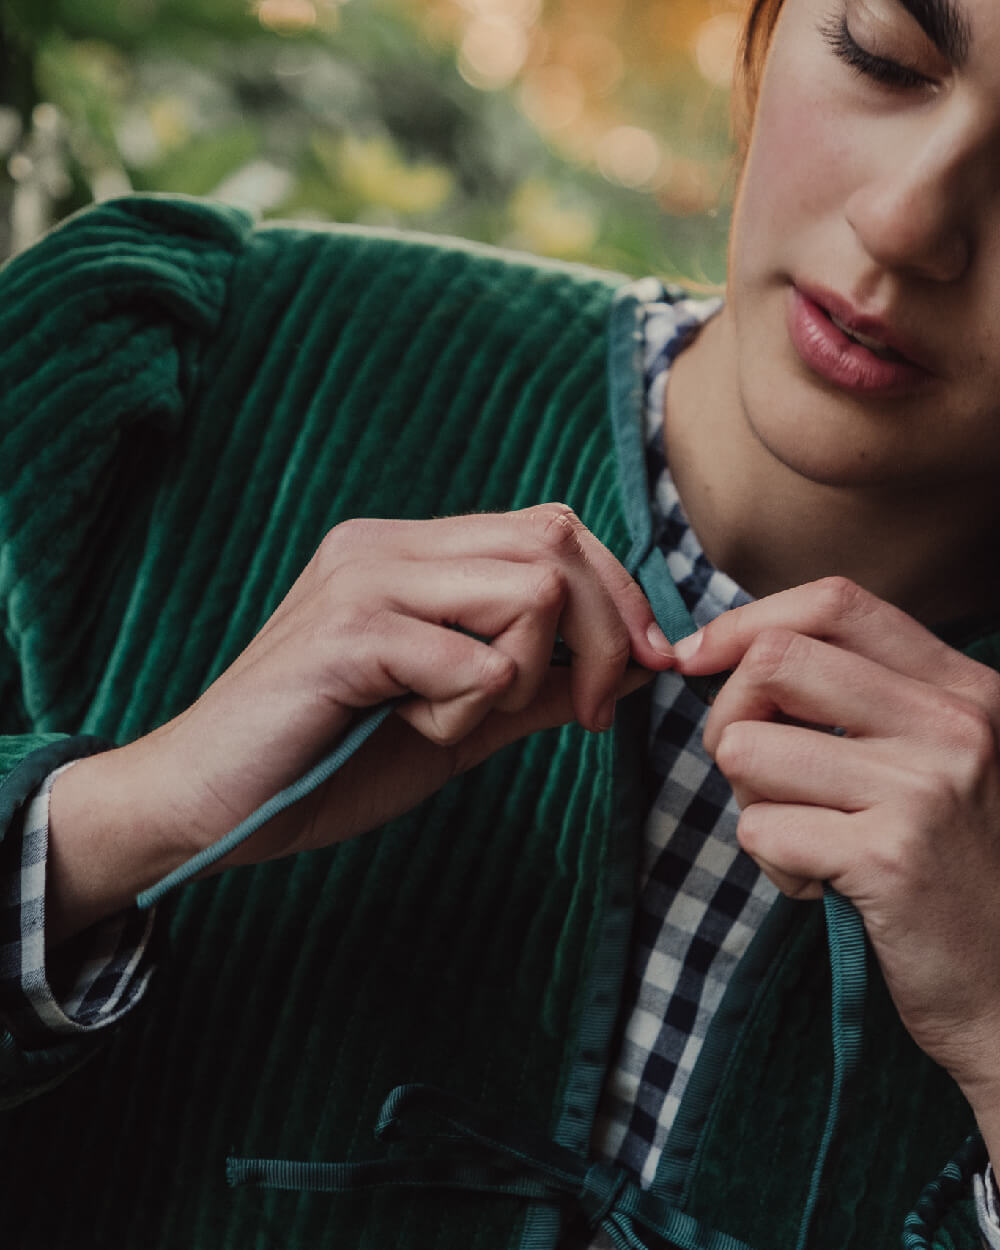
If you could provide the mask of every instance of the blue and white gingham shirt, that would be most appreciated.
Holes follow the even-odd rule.
[[[633,1169],[644,1187],[653,1182],[662,1149],[714,1014],[734,968],[756,932],[777,892],[736,842],[738,811],[729,786],[700,744],[707,709],[675,672],[661,674],[654,685],[650,745],[651,763],[661,784],[646,823],[636,934],[626,993],[632,1006],[600,1106],[595,1146],[602,1157]],[[685,604],[699,627],[750,597],[708,562],[687,520],[664,459],[663,428],[664,394],[670,365],[687,340],[717,307],[717,302],[687,301],[672,304],[657,301],[647,306],[645,324],[646,442],[656,537]]]

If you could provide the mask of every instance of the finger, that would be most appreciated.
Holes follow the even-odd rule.
[[[769,628],[756,637],[717,696],[706,723],[704,740],[709,753],[714,753],[727,726],[743,721],[768,721],[786,717],[816,727],[837,727],[854,737],[901,738],[913,743],[939,740],[946,725],[974,712],[963,697],[890,670],[878,663],[825,642],[783,629]]]
[[[740,844],[782,892],[794,898],[819,898],[822,892],[822,883],[829,880],[836,888],[850,862],[855,840],[852,822],[858,818],[821,807],[791,804],[760,802],[747,807],[740,815],[736,833]]]
[[[624,567],[602,543],[585,527],[581,525],[581,543],[586,557],[605,585],[628,631],[633,656],[639,664],[654,671],[661,671],[673,665],[673,648],[657,622],[645,594]]]
[[[613,691],[628,658],[628,641],[613,603],[587,570],[568,567],[566,559],[523,563],[489,557],[455,557],[427,562],[412,560],[380,560],[374,569],[368,563],[346,566],[336,584],[338,596],[351,591],[377,602],[385,600],[400,614],[413,615],[432,623],[458,626],[486,637],[494,649],[515,661],[515,678],[495,706],[514,712],[531,702],[550,664],[557,629],[561,632],[573,656],[577,712],[587,728],[606,728],[612,717],[599,709]],[[428,710],[430,718],[446,709]],[[461,713],[459,721],[464,725],[469,717]]]
[[[552,571],[560,578],[565,591],[557,627],[572,655],[571,684],[575,717],[588,729],[605,730],[612,722],[616,690],[633,650],[633,638],[606,579],[610,567],[620,567],[589,533],[565,505],[542,505],[502,517],[468,517],[469,530],[461,536],[450,522],[441,533],[446,537],[440,550],[444,554],[470,542],[473,534],[480,550],[504,559],[529,562]],[[613,590],[626,603],[633,632],[639,629],[638,621],[652,622],[651,609],[636,602],[645,598],[623,571],[625,581],[617,580]],[[648,638],[650,624],[645,625],[636,641],[642,656],[665,668],[671,659],[655,651]],[[600,569],[591,561],[588,551],[600,562]]]
[[[470,732],[516,681],[516,663],[510,657],[471,636],[398,613],[386,612],[375,616],[353,650],[348,687],[333,691],[336,698],[350,706],[367,706],[386,698],[411,692],[418,698],[401,706],[398,713],[427,738],[439,744],[453,743]]]
[[[574,720],[569,673],[565,670],[551,670],[531,706],[514,714],[492,710],[468,736],[446,747],[415,731],[409,721],[418,700],[407,701],[345,764],[316,797],[317,810],[304,842],[297,823],[294,832],[298,848],[329,843],[331,827],[336,829],[336,840],[352,837],[405,812],[452,777],[476,766],[495,752],[533,732],[556,727]],[[386,758],[407,761],[390,786],[371,786],[371,778],[383,770]],[[653,677],[650,673],[631,668],[626,674],[618,694],[624,698]]]
[[[833,577],[778,593],[726,613],[675,646],[679,669],[686,674],[701,675],[734,669],[757,636],[768,628],[780,628],[802,633],[846,649],[904,675],[952,689],[993,707],[1000,703],[1000,681],[995,674],[941,642],[931,632],[901,610],[880,600],[845,578]]]
[[[456,771],[463,771],[476,765],[499,749],[532,733],[566,724],[574,719],[570,674],[565,670],[554,669],[548,673],[531,705],[514,713],[493,710],[470,735],[456,746]],[[644,669],[632,668],[626,671],[616,693],[619,702],[650,682],[654,675]]]
[[[456,626],[484,637],[498,653],[508,656],[516,666],[513,680],[496,705],[514,711],[531,701],[551,662],[553,646],[568,591],[564,577],[551,565],[520,564],[487,557],[436,559],[431,566],[416,561],[382,560],[375,569],[360,568],[355,576],[363,581],[364,595],[376,602],[386,600],[398,614],[415,616],[437,626]],[[343,579],[337,591],[343,594]]]
[[[799,726],[741,721],[726,727],[714,755],[717,765],[733,787],[741,808],[763,801],[820,806],[848,813],[866,810],[883,801],[886,795],[905,786],[913,770],[871,750],[870,744],[821,733]]]
[[[545,505],[522,514],[532,528],[535,543],[565,571],[568,592],[558,628],[573,655],[572,686],[575,715],[588,728],[600,730],[609,727],[613,720],[616,691],[631,655],[654,668],[663,669],[672,663],[668,643],[658,650],[655,643],[658,630],[647,601],[625,570],[564,505]]]
[[[401,555],[411,560],[484,556],[506,561],[567,560],[567,572],[595,580],[614,606],[616,616],[626,628],[633,657],[642,665],[658,671],[669,666],[673,654],[669,643],[658,626],[645,595],[613,554],[587,529],[566,504],[548,503],[508,513],[482,514],[441,519],[425,523],[373,521],[351,523],[355,544],[371,546],[366,527],[389,527]]]

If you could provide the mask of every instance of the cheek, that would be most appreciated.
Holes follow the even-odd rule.
[[[798,258],[800,264],[807,261],[812,248],[830,243],[824,234],[832,220],[843,219],[846,202],[858,175],[859,147],[854,131],[837,113],[827,92],[819,88],[807,65],[786,64],[783,58],[772,63],[761,94],[753,134],[734,215],[732,264],[747,264],[752,269],[776,260],[775,247],[780,248],[782,258],[789,261],[788,246],[810,244]]]

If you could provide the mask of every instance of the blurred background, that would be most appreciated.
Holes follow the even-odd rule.
[[[0,258],[24,247],[61,217],[89,202],[128,192],[156,190],[215,196],[270,217],[365,222],[455,234],[619,270],[712,282],[721,280],[733,170],[728,95],[743,0],[0,0]]]

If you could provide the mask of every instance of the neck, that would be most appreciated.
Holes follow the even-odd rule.
[[[808,479],[774,458],[759,441],[745,418],[732,370],[725,368],[726,332],[724,313],[708,324],[674,364],[669,383],[665,426],[668,462],[687,515],[709,559],[757,598],[828,575],[844,575],[931,626],[1000,607],[982,570],[989,561],[996,507],[987,503],[993,492],[986,492],[978,510],[965,482],[949,492],[946,484],[832,484]]]

